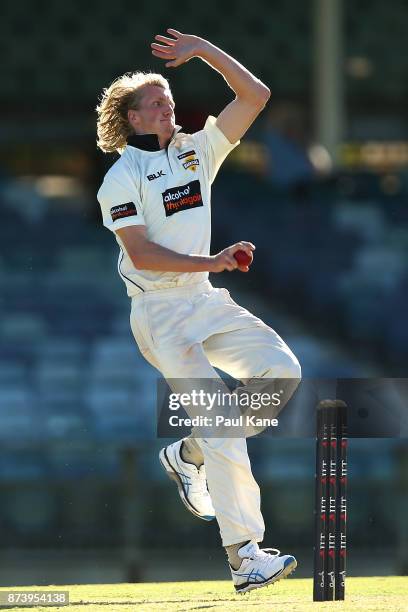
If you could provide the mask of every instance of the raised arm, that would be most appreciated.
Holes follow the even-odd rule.
[[[154,39],[160,42],[151,44],[153,55],[166,60],[166,67],[176,67],[195,57],[199,57],[222,75],[236,95],[235,99],[221,112],[216,121],[217,125],[232,144],[242,137],[264,107],[270,96],[270,89],[265,85],[236,60],[209,42],[199,37],[181,33],[173,29],[166,30],[172,38],[166,36],[156,35]]]

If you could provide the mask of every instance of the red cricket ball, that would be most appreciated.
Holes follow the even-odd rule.
[[[240,250],[239,250],[234,253],[234,256],[239,265],[243,267],[250,266],[253,260],[253,258],[252,251],[250,255],[248,255],[246,251]]]

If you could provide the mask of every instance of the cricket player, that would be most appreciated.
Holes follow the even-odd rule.
[[[256,247],[251,242],[242,240],[210,256],[210,218],[211,186],[224,159],[234,148],[265,106],[270,96],[269,88],[231,57],[203,38],[168,28],[167,36],[157,35],[151,46],[152,54],[165,61],[166,68],[175,68],[194,58],[199,58],[223,76],[235,97],[216,118],[209,116],[202,130],[192,134],[183,133],[175,123],[175,105],[168,81],[160,74],[136,72],[120,76],[104,91],[97,109],[98,147],[105,152],[119,152],[121,156],[108,171],[98,193],[104,225],[114,233],[119,247],[118,272],[125,283],[131,302],[130,327],[142,354],[174,387],[182,380],[207,379],[221,383],[214,366],[226,372],[249,388],[254,382],[291,381],[286,400],[300,382],[301,370],[296,357],[274,330],[232,300],[227,290],[214,288],[209,281],[209,272],[248,271],[248,266],[238,264],[233,254],[240,250],[250,254]],[[290,574],[298,564],[292,555],[281,555],[278,549],[259,549],[265,529],[260,507],[260,491],[251,471],[245,437],[209,436],[187,437],[161,450],[160,460],[168,475],[176,481],[181,499],[189,511],[203,520],[217,519],[236,591],[243,592],[270,584]]]

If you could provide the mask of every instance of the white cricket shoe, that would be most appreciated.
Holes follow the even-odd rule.
[[[162,449],[159,454],[159,458],[162,465],[166,471],[168,476],[176,482],[181,500],[190,512],[196,516],[206,521],[212,521],[215,517],[215,513],[207,487],[205,468],[204,464],[198,468],[193,464],[185,462],[181,457],[180,451],[183,440],[180,440]]]
[[[280,551],[276,549],[260,549],[258,545],[255,541],[250,541],[249,543],[238,550],[238,556],[243,559],[239,568],[235,570],[230,566],[234,585],[236,592],[242,593],[272,584],[277,581],[288,576],[297,567],[297,561],[293,556],[289,555],[280,556]]]

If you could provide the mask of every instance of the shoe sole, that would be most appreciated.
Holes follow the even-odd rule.
[[[258,588],[261,588],[273,584],[278,581],[287,577],[296,569],[297,565],[296,559],[292,556],[292,560],[288,559],[284,562],[288,564],[285,564],[283,569],[268,580],[264,582],[260,583],[254,583],[246,584],[242,587],[235,587],[237,593],[242,594]]]
[[[216,516],[209,516],[198,513],[196,509],[192,505],[189,501],[186,495],[183,484],[177,472],[173,467],[170,462],[167,456],[166,450],[164,447],[159,454],[159,460],[161,464],[169,478],[175,482],[177,486],[180,498],[187,509],[195,516],[203,520],[208,522],[214,519]]]

